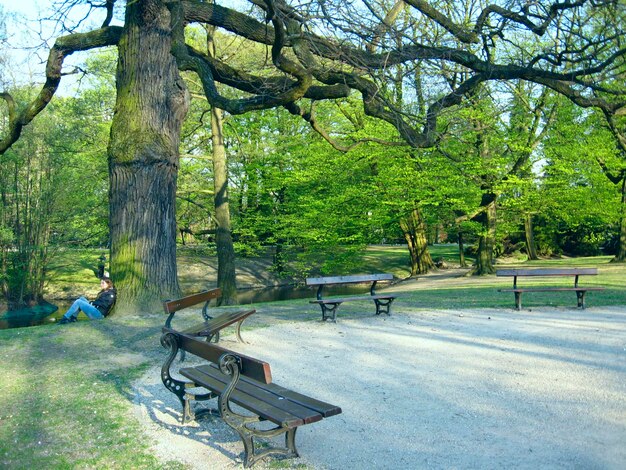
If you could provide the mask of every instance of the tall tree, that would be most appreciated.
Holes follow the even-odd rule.
[[[365,113],[390,123],[404,141],[415,148],[435,145],[445,130],[437,124],[440,113],[456,106],[477,87],[493,81],[524,80],[547,86],[585,107],[600,107],[610,118],[624,108],[623,88],[608,83],[624,71],[623,5],[618,0],[538,3],[507,6],[491,4],[480,10],[472,3],[449,2],[438,8],[424,0],[407,0],[407,21],[387,25],[384,21],[393,7],[384,2],[315,1],[293,6],[283,0],[251,0],[255,13],[245,14],[222,6],[193,0],[141,0],[125,3],[106,0],[101,28],[88,30],[72,27],[69,34],[57,38],[48,58],[46,80],[39,95],[27,105],[18,105],[7,92],[0,95],[6,101],[9,125],[0,142],[0,156],[19,138],[23,128],[49,103],[61,80],[63,60],[72,53],[110,45],[118,46],[117,99],[109,146],[110,186],[111,270],[120,288],[118,308],[129,313],[156,308],[161,298],[178,294],[175,253],[175,197],[180,129],[189,102],[179,69],[199,74],[209,104],[233,114],[281,106],[318,128],[307,98],[319,100],[346,96],[353,90],[360,94]],[[267,46],[272,68],[268,73],[254,74],[213,58],[185,43],[184,26],[195,23],[214,25]],[[432,73],[430,89],[426,97],[426,119],[394,106],[383,85],[388,67],[403,63]],[[443,93],[436,70],[442,67],[460,68],[468,73],[448,91]],[[71,7],[88,4],[94,12],[99,6],[87,0],[63,0],[57,3],[59,15],[69,24]],[[543,35],[554,39],[552,49],[527,47]],[[421,41],[413,32],[426,21],[435,33]],[[240,91],[239,97],[229,98],[218,91],[218,82]],[[116,9],[124,9],[122,27],[110,24]],[[437,65],[428,71],[424,64]],[[511,54],[516,49],[527,53]]]

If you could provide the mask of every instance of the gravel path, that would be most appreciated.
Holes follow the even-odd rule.
[[[275,382],[342,407],[343,414],[298,429],[297,443],[301,458],[282,462],[283,469],[303,465],[313,469],[591,469],[626,469],[626,308],[609,307],[580,310],[549,308],[518,312],[511,310],[468,310],[463,312],[397,309],[391,317],[366,316],[350,320],[338,317],[338,323],[306,322],[283,323],[243,333],[248,344],[241,345],[231,336],[224,337],[223,346],[269,361]],[[180,426],[180,403],[161,384],[158,368],[150,371],[136,384],[136,412],[154,443],[154,452],[165,461],[178,461],[192,468],[228,469],[241,468],[243,447],[237,435],[217,419]],[[253,468],[270,468],[272,460],[261,462]]]

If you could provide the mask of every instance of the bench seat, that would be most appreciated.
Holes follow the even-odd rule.
[[[499,289],[498,292],[538,292],[561,291],[597,291],[604,290],[604,287],[526,287],[522,288]]]
[[[241,336],[240,329],[244,320],[257,311],[253,309],[246,310],[230,311],[197,324],[191,327],[186,328],[181,332],[195,336],[205,337],[209,340],[214,339],[219,340],[219,331],[230,325],[236,324],[235,333],[237,340],[241,342],[244,342]]]
[[[394,299],[398,296],[392,295],[388,295],[378,294],[376,295],[363,295],[359,296],[343,297],[333,297],[321,299],[310,300],[309,303],[339,304],[344,302],[353,301],[381,300],[388,299]]]
[[[237,387],[230,396],[231,401],[248,410],[255,410],[263,419],[268,420],[280,426],[291,428],[320,421],[324,418],[341,413],[341,408],[319,401],[280,386],[274,383],[266,384],[245,377],[241,377]],[[208,365],[181,369],[180,374],[186,377],[196,384],[206,388],[217,394],[221,394],[231,381],[231,377],[219,371],[216,367]]]

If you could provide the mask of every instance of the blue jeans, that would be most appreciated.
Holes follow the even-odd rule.
[[[79,312],[82,311],[91,319],[100,319],[104,318],[103,314],[84,297],[80,297],[75,301],[64,315],[64,317],[69,319],[77,317]]]

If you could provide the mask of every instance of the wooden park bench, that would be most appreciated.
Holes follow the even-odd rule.
[[[341,408],[306,396],[273,383],[269,363],[235,352],[164,326],[160,343],[171,351],[162,367],[161,377],[165,387],[177,396],[183,407],[182,424],[207,414],[218,415],[239,434],[244,446],[244,467],[250,466],[260,459],[270,454],[292,457],[298,457],[295,441],[296,430],[300,426],[316,422],[342,412]],[[181,368],[177,373],[188,380],[183,381],[173,378],[170,369],[173,361],[179,351],[185,351],[207,361],[199,366]],[[255,446],[255,439],[276,437],[285,434],[285,446],[270,446],[266,441],[260,449]],[[217,410],[205,408],[193,411],[192,402],[209,400],[217,397]],[[232,408],[232,403],[250,412],[245,415]],[[197,395],[192,389],[200,389]]]
[[[229,311],[218,316],[213,317],[208,314],[208,308],[210,301],[221,296],[221,289],[215,288],[174,300],[168,300],[163,303],[165,312],[169,315],[165,323],[165,327],[171,328],[171,322],[175,313],[183,309],[197,305],[204,302],[202,312],[203,322],[183,330],[183,333],[195,336],[205,337],[207,341],[215,340],[215,342],[219,341],[219,335],[221,330],[226,327],[235,324],[235,334],[238,341],[243,342],[241,335],[241,326],[244,320],[254,313],[256,309],[248,309],[233,311]]]
[[[339,305],[344,302],[356,300],[373,300],[376,307],[376,315],[383,313],[390,316],[390,310],[391,304],[397,296],[392,294],[376,294],[375,289],[377,282],[382,281],[389,281],[393,280],[393,274],[367,274],[365,275],[337,276],[333,277],[318,277],[306,279],[306,285],[311,286],[318,286],[316,300],[312,300],[308,303],[316,303],[320,305],[322,312],[322,320],[324,321],[331,318],[334,323],[336,320],[336,311]],[[366,283],[371,281],[370,295],[364,295],[345,297],[336,297],[322,298],[322,291],[324,286],[332,285],[358,283]]]
[[[579,286],[579,276],[586,275],[597,275],[597,268],[540,268],[538,269],[501,269],[496,271],[496,276],[504,276],[513,277],[513,287],[509,289],[499,289],[499,292],[514,292],[516,309],[521,310],[521,297],[524,292],[531,292],[572,291],[576,292],[577,298],[577,307],[584,309],[585,307],[584,296],[587,291],[596,291],[603,290],[605,287],[585,287]],[[519,287],[517,281],[517,277],[574,277],[574,285],[570,287],[566,286],[537,286]]]

